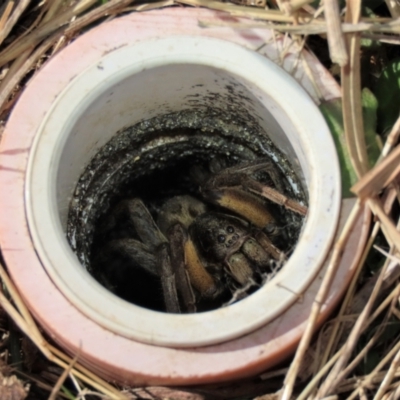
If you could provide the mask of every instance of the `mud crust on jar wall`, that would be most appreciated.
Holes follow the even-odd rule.
[[[210,169],[210,165],[217,163],[229,167],[245,162],[260,160],[270,161],[275,174],[279,177],[279,185],[272,184],[278,191],[303,204],[307,204],[307,196],[299,178],[301,171],[294,171],[290,163],[274,145],[250,115],[239,115],[233,116],[214,108],[195,111],[187,110],[156,117],[121,130],[106,144],[102,147],[83,172],[76,186],[70,205],[67,228],[68,241],[83,266],[101,283],[112,291],[116,292],[113,287],[102,279],[94,260],[96,253],[110,237],[105,238],[100,232],[103,219],[107,217],[111,209],[123,199],[136,197],[141,199],[154,217],[167,199],[177,195],[190,195],[198,198],[198,187],[191,179],[189,171],[192,164]],[[279,215],[280,225],[287,227],[287,237],[281,249],[288,255],[292,252],[300,234],[303,218],[275,204],[267,202],[274,215]],[[127,227],[122,226],[113,235],[112,239],[123,237],[130,233]],[[115,293],[121,297],[133,302],[129,295]],[[161,293],[158,283],[153,281],[154,290]],[[154,304],[150,304],[149,308],[159,309],[156,298]],[[267,177],[260,177],[265,183],[271,185]],[[113,266],[117,271],[119,266]]]

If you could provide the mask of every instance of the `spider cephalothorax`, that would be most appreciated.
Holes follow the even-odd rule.
[[[255,162],[224,169],[216,174],[211,174],[195,167],[192,172],[193,179],[199,184],[199,198],[188,195],[173,196],[164,202],[154,219],[141,199],[137,198],[122,201],[114,208],[103,229],[110,232],[120,219],[126,219],[134,232],[132,237],[109,241],[101,253],[101,257],[109,257],[113,253],[123,254],[131,260],[133,264],[152,275],[160,278],[163,290],[165,307],[168,312],[196,312],[196,303],[205,299],[211,300],[233,294],[236,299],[245,296],[247,289],[262,282],[265,275],[271,272],[272,267],[285,259],[285,255],[274,244],[275,239],[284,236],[285,232],[265,204],[265,197],[284,205],[296,213],[305,215],[307,209],[295,201],[288,198],[273,188],[266,186],[253,177],[260,171],[268,174],[269,163],[264,162]],[[271,176],[273,183],[275,178]]]

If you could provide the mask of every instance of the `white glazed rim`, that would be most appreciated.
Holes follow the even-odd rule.
[[[110,66],[105,73],[98,70],[98,62],[78,75],[57,98],[50,109],[36,135],[29,160],[26,190],[26,202],[28,223],[35,247],[45,269],[62,293],[80,310],[102,326],[126,337],[152,344],[177,347],[205,346],[230,340],[255,330],[275,318],[299,297],[310,283],[322,265],[336,229],[340,208],[340,174],[335,147],[328,128],[318,109],[298,83],[275,64],[254,52],[232,43],[213,38],[176,36],[162,39],[154,39],[121,48],[105,55],[102,60]],[[128,303],[109,292],[94,280],[82,267],[68,245],[57,214],[55,187],[57,165],[67,136],[78,117],[96,97],[99,93],[130,75],[168,63],[173,64],[200,64],[222,69],[258,85],[259,89],[271,94],[289,119],[297,128],[310,171],[309,200],[311,206],[300,242],[292,256],[278,276],[251,296],[232,306],[205,313],[188,315],[174,315],[148,310]],[[266,83],[263,78],[267,74],[274,77]]]

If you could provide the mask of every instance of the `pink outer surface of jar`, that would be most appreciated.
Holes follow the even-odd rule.
[[[26,221],[24,200],[25,177],[29,153],[36,131],[52,102],[74,76],[98,60],[101,56],[126,42],[140,41],[152,37],[184,34],[209,36],[231,41],[251,49],[257,49],[266,44],[260,52],[273,59],[279,60],[280,50],[286,45],[282,40],[272,41],[272,32],[263,29],[199,28],[199,21],[219,22],[224,21],[240,22],[239,18],[229,17],[225,14],[207,10],[181,8],[132,14],[103,24],[82,36],[49,62],[31,82],[16,106],[4,133],[0,148],[0,185],[1,189],[0,208],[4,211],[0,217],[0,239],[4,258],[13,279],[32,312],[53,339],[71,353],[79,353],[81,363],[105,378],[123,383],[143,385],[153,384],[174,385],[197,384],[231,380],[252,375],[272,366],[287,357],[294,349],[303,331],[314,298],[325,269],[324,268],[306,292],[299,295],[299,301],[271,323],[243,337],[220,344],[198,348],[177,349],[150,345],[127,339],[102,328],[77,310],[60,292],[47,275],[36,254]],[[366,238],[368,227],[368,218],[361,213],[358,222],[345,249],[341,264],[321,315],[320,322],[329,314],[346,288],[356,262],[360,255],[357,250]],[[319,98],[328,100],[341,96],[336,84],[330,76],[310,54],[304,54],[314,79],[308,79],[307,72],[298,67],[293,74],[317,102]],[[281,63],[289,72],[296,62],[296,49],[291,48]],[[342,209],[342,224],[351,207],[352,200],[345,200]]]

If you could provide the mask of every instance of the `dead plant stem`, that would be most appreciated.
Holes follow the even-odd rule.
[[[385,213],[380,202],[377,198],[367,198],[366,203],[370,208],[373,213],[378,217],[381,222],[382,230],[384,234],[386,239],[391,247],[395,246],[400,251],[400,232],[396,228],[396,227],[390,218]]]
[[[0,32],[3,30],[5,25],[14,6],[14,1],[9,1],[7,4],[5,9],[0,19]]]
[[[30,3],[30,0],[19,0],[16,4],[15,8],[11,15],[7,20],[4,25],[4,26],[0,31],[0,45],[2,44],[4,40],[8,35],[18,20],[21,15],[25,10]],[[11,2],[8,4],[12,4],[15,2]]]
[[[46,52],[53,44],[59,36],[58,34],[54,34],[52,37],[47,40],[40,46],[31,54],[31,51],[28,49],[17,58],[12,65],[9,72],[4,80],[0,83],[0,112],[2,111],[11,94],[17,85],[26,74],[33,66]]]
[[[400,350],[398,350],[386,374],[384,379],[383,379],[378,391],[377,391],[373,400],[379,400],[381,399],[391,383],[395,375],[395,373],[399,366],[400,362]]]
[[[90,379],[90,382],[97,382],[97,386],[92,384],[90,385],[104,393],[106,392],[100,388],[106,387],[109,392],[115,394],[116,389],[92,372],[85,367],[78,363],[76,363],[73,369],[79,371]],[[67,363],[70,363],[71,359],[70,357],[56,347],[47,342],[47,345],[51,352],[57,357]],[[85,379],[80,378],[78,374],[74,374],[83,381]],[[117,391],[117,395],[121,393]]]
[[[327,33],[327,26],[326,22],[315,18],[312,22],[299,20],[303,22],[297,25],[289,24],[279,24],[267,22],[217,22],[213,21],[211,22],[204,20],[199,21],[199,25],[204,28],[211,27],[227,27],[235,29],[272,29],[280,32],[284,32],[301,35],[318,35]],[[376,22],[372,23],[368,22],[349,23],[345,22],[341,24],[341,28],[344,33],[359,33],[366,32],[371,33],[375,32],[379,33],[400,34],[400,19],[399,21],[385,22],[380,23]]]
[[[292,0],[290,1],[289,2],[289,9],[292,15],[292,13],[293,13],[304,6],[313,2],[313,0]]]
[[[81,29],[90,24],[94,22],[100,18],[112,13],[116,13],[118,10],[122,9],[127,6],[133,2],[133,0],[110,0],[110,1],[88,12],[70,23],[68,27],[65,30],[64,34],[68,35]]]
[[[18,292],[15,286],[9,277],[4,268],[0,262],[0,276],[1,280],[6,287],[18,310],[15,315],[18,316],[22,315],[21,320],[26,326],[30,333],[36,338],[40,338],[41,334],[27,307]],[[9,303],[5,296],[3,295],[4,299]],[[13,313],[9,315],[13,318]],[[12,309],[15,310],[14,306]]]
[[[310,66],[310,59],[309,54],[306,53],[302,51],[299,53],[303,68],[309,79],[318,98],[319,99],[323,99],[323,97],[321,89],[316,81],[316,77],[313,72]]]
[[[380,224],[379,221],[375,223],[370,236],[359,261],[355,272],[350,283],[338,314],[333,323],[332,330],[331,334],[319,367],[320,368],[326,363],[328,359],[333,348],[335,348],[337,344],[340,339],[338,333],[342,318],[345,314],[349,307],[351,301],[354,297],[355,290],[357,283],[359,277],[364,265],[366,259],[380,228]]]
[[[343,66],[341,75],[343,96],[342,97],[342,105],[345,139],[351,162],[358,178],[362,177],[369,169],[369,165],[366,147],[364,132],[362,115],[361,96],[360,61],[360,35],[357,33],[347,33],[346,38],[347,45],[349,52],[349,61],[347,65]],[[345,19],[346,22],[355,24],[359,22],[360,14],[360,0],[349,0],[347,3],[347,9]]]
[[[42,21],[42,25],[43,24],[51,20],[58,12],[65,2],[63,1],[65,0],[53,0],[49,5],[45,16]]]
[[[59,15],[55,16],[50,20],[37,28],[35,31],[28,35],[22,40],[13,43],[0,54],[0,66],[4,65],[5,63],[14,59],[20,54],[26,50],[35,46],[48,36],[64,27],[68,25],[69,30],[79,29],[80,28],[112,11],[130,4],[134,0],[110,0],[110,1],[100,6],[89,12],[80,19],[80,23],[77,23],[77,20],[70,22],[73,18],[87,10],[93,3],[93,1],[86,1],[69,8]]]
[[[388,155],[389,153],[398,142],[398,141],[400,134],[400,116],[399,116],[396,121],[389,134],[385,142],[384,149],[383,147],[382,153],[379,160],[380,160]]]
[[[297,400],[306,400],[311,394],[313,390],[317,388],[319,382],[323,377],[329,370],[339,357],[341,353],[341,350],[340,350],[332,356],[330,358],[318,371],[317,373],[311,380],[303,390],[297,397]]]
[[[75,365],[78,358],[77,354],[72,361],[68,364],[68,366],[63,372],[60,376],[55,385],[54,385],[49,397],[48,400],[56,400],[56,399],[61,388],[65,380],[68,376],[74,366]]]
[[[325,380],[318,393],[319,398],[323,398],[331,393],[339,382],[344,378],[349,371],[344,369],[344,368],[352,353],[352,351],[360,336],[366,324],[368,317],[370,314],[374,303],[378,295],[384,276],[388,264],[385,264],[380,273],[376,283],[374,289],[363,310],[359,316],[352,330],[351,331],[347,340],[343,347],[344,349],[336,363]]]
[[[147,11],[149,10],[162,8],[172,6],[175,4],[174,0],[161,0],[163,1],[151,2],[153,3],[140,4],[136,6],[128,7],[124,8],[122,12],[139,11]]]
[[[392,17],[395,18],[399,18],[400,16],[400,6],[396,0],[385,0],[387,6],[389,10]]]
[[[382,189],[388,186],[396,177],[400,171],[400,144],[384,157],[382,157],[378,163],[362,178],[351,188],[351,191],[357,195],[362,200],[378,195]],[[385,145],[384,148],[382,152],[385,152]]]
[[[397,342],[395,345],[385,356],[378,364],[365,378],[360,384],[361,386],[366,387],[373,383],[373,378],[375,378],[376,374],[381,371],[381,370],[394,356],[394,355],[400,351],[400,342]],[[354,391],[348,398],[348,400],[351,400],[355,398],[357,394]],[[397,372],[397,369],[392,373]],[[382,383],[382,378],[385,379],[382,376],[381,381]],[[393,380],[393,375],[392,378]]]
[[[368,352],[378,341],[383,332],[387,322],[390,316],[390,311],[385,316],[383,323],[379,325],[379,327],[373,336],[361,350],[357,354],[348,366],[344,369],[343,374],[345,376],[349,375],[360,362],[364,359]],[[349,400],[353,398],[352,395],[355,395],[356,391],[347,399]],[[368,325],[366,324],[363,330],[364,331]]]
[[[289,400],[293,391],[294,384],[305,353],[309,346],[320,311],[337,270],[343,252],[343,248],[354,225],[359,215],[361,208],[361,204],[357,201],[354,206],[338,239],[333,248],[332,257],[328,265],[328,267],[312,306],[309,318],[295,355],[285,379],[282,393],[280,398],[283,400]]]
[[[15,287],[5,271],[3,266],[0,263],[0,277],[5,285],[19,311],[15,308],[7,298],[0,291],[0,304],[10,316],[21,330],[26,334],[46,357],[50,361],[66,370],[71,362],[71,358],[52,346],[44,339],[31,315],[28,310]],[[79,367],[77,363],[72,373],[80,379],[91,386],[114,399],[126,399],[126,397],[110,385],[92,373],[86,374],[87,370],[83,367]],[[86,372],[81,372],[83,370]]]
[[[216,10],[224,11],[232,15],[245,17],[258,19],[263,20],[267,20],[281,22],[293,22],[293,17],[286,15],[282,12],[278,10],[268,10],[260,9],[249,7],[240,6],[228,3],[223,3],[219,1],[209,0],[176,0],[176,4],[177,3],[185,4],[200,7],[205,7]]]
[[[325,364],[321,364],[317,374],[313,378],[297,398],[297,400],[305,400],[317,386],[322,377],[326,374],[333,364],[337,360],[344,350],[344,347],[342,347],[333,355],[327,360]],[[379,306],[369,318],[365,324],[364,329],[372,324],[372,323],[383,311],[386,307],[398,297],[398,289],[397,287],[381,302],[380,302]],[[358,363],[375,343],[379,336],[374,335],[362,350],[361,350],[357,356],[360,360],[355,360],[355,363]]]
[[[338,0],[324,0],[324,12],[326,20],[327,32],[327,36],[330,55],[332,62],[337,63],[342,67],[348,63],[348,56],[344,37],[341,24],[340,11],[339,4]]]

